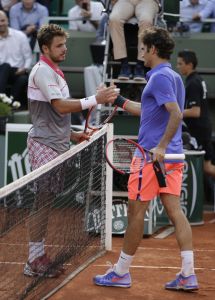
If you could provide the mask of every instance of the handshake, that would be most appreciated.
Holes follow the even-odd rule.
[[[112,84],[108,87],[107,87],[103,84],[97,88],[97,92],[95,96],[96,98],[97,104],[107,104],[105,103],[115,104],[115,101],[119,95],[120,91],[119,87],[118,89],[114,84]]]

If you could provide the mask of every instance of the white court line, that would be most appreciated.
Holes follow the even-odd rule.
[[[178,248],[166,248],[148,247],[140,247],[142,246],[138,247],[138,250],[147,250],[164,251],[178,251]],[[10,246],[28,246],[28,244],[16,243],[1,243],[0,241],[0,247],[1,245]],[[195,249],[194,247],[194,252],[215,252],[215,249]],[[45,247],[57,247],[62,248],[62,245],[49,245],[45,244]],[[112,252],[113,252],[118,249],[121,249],[121,246],[114,246],[112,250]],[[96,246],[89,246],[92,248],[96,248]]]
[[[176,267],[160,266],[147,266],[141,265],[143,266],[137,265],[131,265],[130,268],[137,269],[176,269],[176,270],[180,269],[180,267]],[[211,271],[215,271],[215,268],[207,268],[199,267],[195,267],[195,270]],[[91,265],[94,267],[108,267],[108,265],[106,264],[100,264],[96,265]]]
[[[163,248],[147,247],[138,247],[138,250],[151,250],[166,251],[178,251],[178,248]],[[215,252],[215,249],[195,249],[194,247],[194,252]],[[122,248],[120,247],[113,247],[116,248]]]
[[[137,269],[178,269],[176,270],[180,269],[179,267],[175,267],[161,266],[153,266],[135,265],[131,265],[130,268]],[[0,265],[25,265],[25,262],[1,262],[0,260]],[[215,271],[215,268],[211,268],[195,267],[195,270],[211,271]],[[94,265],[91,266],[95,267],[107,267],[110,265],[104,264],[98,264]],[[65,264],[65,266],[70,266],[73,264]]]
[[[209,223],[215,223],[215,219],[213,219],[208,222]]]
[[[172,227],[170,227],[164,230],[160,233],[154,236],[155,239],[163,239],[170,235],[171,234],[175,231],[175,229],[172,225]]]

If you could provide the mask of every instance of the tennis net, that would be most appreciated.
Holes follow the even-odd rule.
[[[111,124],[107,124],[92,136],[90,141],[84,142],[73,147],[68,151],[47,164],[10,184],[0,189],[0,299],[46,299],[70,280],[79,272],[99,256],[103,254],[106,249],[111,250],[112,208],[112,176],[110,168],[106,168],[106,164],[104,156],[105,144],[112,136],[113,132]],[[43,276],[31,277],[24,276],[23,269],[28,258],[29,244],[29,234],[30,230],[38,238],[42,236],[45,240],[45,252],[51,260],[50,269],[64,266],[64,273],[56,278],[47,278],[48,270]]]

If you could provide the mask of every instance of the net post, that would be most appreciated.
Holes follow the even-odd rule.
[[[106,173],[107,171],[106,178],[107,176],[108,180],[106,180],[106,222],[105,226],[106,228],[105,233],[106,231],[105,246],[106,250],[109,250],[109,252],[112,248],[112,200],[113,180],[113,171],[108,164],[107,162],[106,164]],[[114,124],[110,123],[106,125],[107,127],[107,142],[113,139],[113,125]],[[110,154],[109,152],[108,157],[109,157],[111,161],[113,156],[113,150],[112,152],[110,148]]]

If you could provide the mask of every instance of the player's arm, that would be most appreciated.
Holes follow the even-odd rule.
[[[120,95],[118,95],[118,96],[115,100],[113,104],[117,106],[122,108],[127,111],[133,115],[140,116],[141,114],[141,103],[129,100]]]
[[[80,99],[66,99],[68,100],[60,99],[53,99],[52,98],[51,103],[59,113],[64,114],[72,112],[79,112],[79,111],[87,109],[98,104],[112,103],[116,98],[118,94],[117,93],[115,89],[115,86],[111,86],[109,87],[104,87],[98,90],[96,95]]]
[[[177,103],[178,102],[168,102],[164,104],[164,105],[166,109],[169,113],[169,121],[168,121],[166,129],[159,143],[155,149],[153,158],[156,160],[161,161],[164,159],[164,154],[165,156],[166,149],[169,143],[174,136],[183,118],[183,115]]]
[[[201,110],[199,106],[193,106],[193,107],[185,109],[183,113],[183,117],[186,118],[199,118],[200,116]]]

